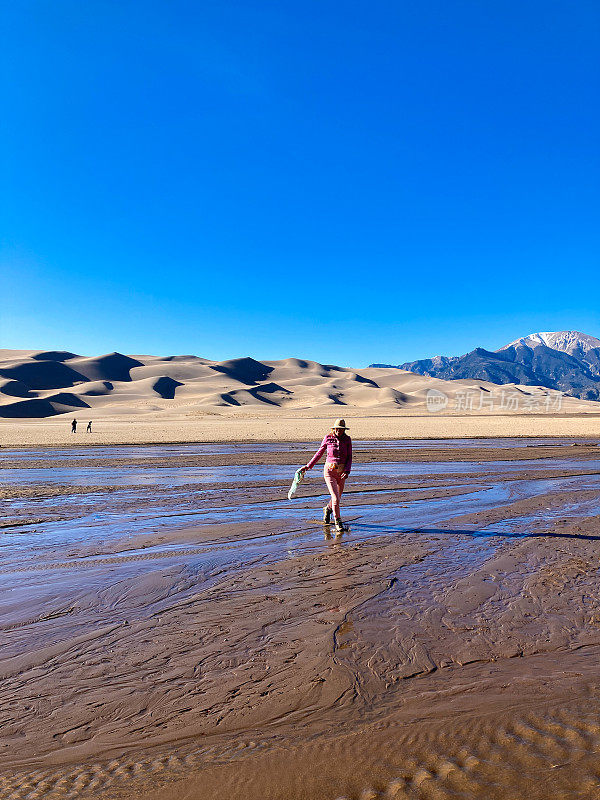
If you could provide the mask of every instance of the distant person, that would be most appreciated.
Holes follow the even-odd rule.
[[[324,478],[331,497],[330,502],[323,508],[323,523],[329,524],[333,512],[336,534],[340,534],[348,528],[341,521],[340,510],[340,500],[344,489],[345,481],[350,473],[352,462],[352,444],[351,439],[346,433],[347,428],[344,419],[337,419],[332,427],[331,432],[325,436],[319,449],[310,461],[301,469],[305,471],[310,470],[319,460],[326,450],[327,454],[324,469]]]
[[[92,421],[89,421],[87,425],[86,431],[87,433],[91,433],[92,431]]]
[[[72,433],[76,433],[77,424],[77,420],[75,419],[73,419],[71,425],[71,431]]]

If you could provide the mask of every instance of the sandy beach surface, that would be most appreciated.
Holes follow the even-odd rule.
[[[110,443],[122,422],[88,442],[64,434],[64,419],[35,423],[45,432],[37,445],[4,426],[0,455],[0,798],[374,800],[375,798],[485,798],[487,800],[600,797],[600,449],[590,419],[569,437],[557,437],[549,419],[534,438],[369,440],[368,424],[354,432],[355,465],[346,490],[344,514],[351,530],[336,539],[320,521],[324,501],[322,470],[314,468],[293,501],[286,499],[292,472],[314,452],[319,418],[292,420],[308,440],[230,442],[224,427],[214,443]]]
[[[600,404],[593,403],[594,410],[585,413],[503,414],[487,414],[365,413],[364,409],[342,407],[317,414],[300,410],[292,414],[274,410],[261,414],[240,410],[196,417],[170,416],[166,413],[123,417],[113,415],[94,420],[91,434],[86,433],[86,418],[79,415],[79,424],[76,434],[71,433],[71,414],[40,420],[0,420],[0,447],[54,447],[58,446],[81,447],[102,445],[168,443],[219,442],[271,442],[320,441],[337,414],[343,416],[350,427],[352,436],[363,440],[400,439],[519,437],[600,437]]]

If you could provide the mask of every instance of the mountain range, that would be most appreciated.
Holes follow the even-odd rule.
[[[580,399],[600,401],[600,339],[577,331],[559,331],[534,333],[516,340],[495,351],[490,351],[480,347],[460,356],[437,356],[396,365],[397,369],[407,370],[421,375],[447,380],[466,379],[483,380],[498,384],[514,383],[531,386],[542,386]],[[371,368],[390,368],[395,365],[371,364]]]
[[[354,369],[295,358],[273,361],[261,361],[248,357],[224,361],[213,361],[193,355],[154,356],[150,355],[127,355],[116,352],[98,356],[82,356],[72,352],[51,350],[42,351],[0,350],[0,419],[40,419],[62,414],[74,415],[87,420],[113,416],[162,415],[180,418],[200,416],[211,418],[226,415],[271,415],[278,412],[289,416],[307,411],[340,416],[341,412],[394,414],[400,410],[418,414],[428,412],[431,392],[438,398],[443,395],[450,411],[457,410],[465,394],[491,397],[497,387],[485,381],[444,381],[391,367]],[[545,408],[555,394],[547,388],[515,386],[509,392],[533,407]],[[594,404],[569,397],[564,410],[589,412]]]

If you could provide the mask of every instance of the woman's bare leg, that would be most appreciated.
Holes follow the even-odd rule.
[[[325,481],[331,496],[329,504],[333,511],[334,519],[340,519],[340,500],[343,490],[345,481],[338,476],[332,471],[325,470],[324,475]]]

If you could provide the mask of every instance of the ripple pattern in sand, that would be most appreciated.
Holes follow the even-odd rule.
[[[348,775],[340,792],[331,789],[327,796],[334,800],[493,800],[509,797],[521,798],[526,785],[528,799],[595,800],[600,794],[600,713],[575,705],[550,712],[532,711],[495,721],[476,719],[467,724],[401,734],[384,724],[342,741],[333,738],[303,752],[301,757],[306,766],[341,760],[354,765],[357,773],[370,771],[364,765],[368,761],[375,776],[371,781]],[[5,800],[77,800],[89,797],[121,796],[112,793],[125,783],[135,796],[146,797],[167,777],[170,783],[189,778],[208,764],[228,762],[241,768],[248,792],[255,797],[252,783],[261,784],[262,779],[243,767],[251,758],[258,756],[256,769],[265,767],[269,758],[260,743],[245,741],[228,748],[205,747],[183,752],[172,751],[140,758],[116,758],[70,769],[21,771],[0,777],[0,799]],[[226,782],[216,791],[207,786],[206,800],[243,797],[238,781]],[[321,796],[311,794],[310,781],[304,781],[290,797]],[[576,767],[577,778],[564,781],[562,775],[565,767]],[[265,791],[264,796],[282,800],[286,795]]]

